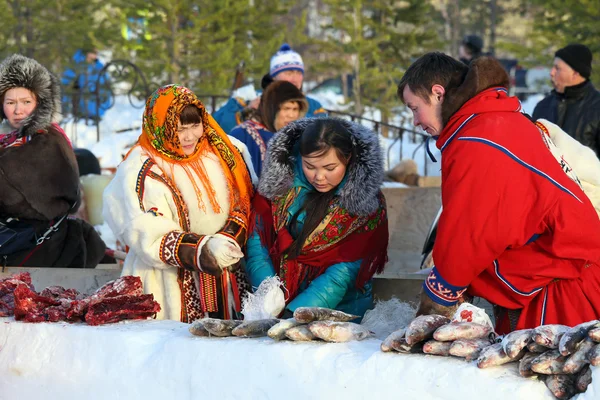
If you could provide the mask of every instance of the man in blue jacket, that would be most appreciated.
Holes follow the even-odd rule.
[[[98,59],[98,55],[96,50],[92,48],[80,49],[76,51],[73,57],[74,67],[66,70],[63,74],[61,82],[64,88],[62,103],[74,117],[93,120],[95,121],[100,120],[106,111],[111,105],[110,89],[108,87],[108,78],[103,72],[100,77],[100,73],[104,67],[103,63]],[[98,84],[100,91],[99,103],[96,94],[96,87]]]
[[[301,90],[302,88],[304,73],[304,64],[301,56],[296,52],[292,50],[288,44],[283,44],[277,52],[272,57],[270,63],[270,71],[263,79],[263,90],[264,88],[264,82],[282,80],[288,81],[292,83]],[[258,101],[254,101],[247,103],[244,99],[236,97],[231,97],[228,102],[213,114],[214,118],[224,131],[228,133],[236,126],[243,122],[244,118],[242,112],[246,107],[255,108],[258,106]],[[307,96],[308,110],[306,117],[327,116],[327,113],[319,101]]]

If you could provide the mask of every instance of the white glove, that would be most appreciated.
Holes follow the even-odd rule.
[[[244,257],[244,254],[236,241],[226,235],[220,234],[210,235],[210,237],[201,251],[209,251],[215,259],[220,268],[223,269],[237,263],[240,259]]]

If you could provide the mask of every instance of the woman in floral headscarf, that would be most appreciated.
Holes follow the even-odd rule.
[[[153,294],[162,307],[159,318],[190,322],[206,316],[228,319],[235,318],[240,306],[238,285],[244,280],[240,272],[231,272],[244,254],[240,251],[246,241],[250,203],[253,193],[251,174],[252,166],[245,163],[250,158],[244,145],[224,133],[192,91],[182,86],[170,85],[160,88],[148,99],[143,117],[143,131],[138,140],[119,167],[116,176],[104,192],[104,216],[117,237],[129,247],[122,274],[141,276],[145,292]]]

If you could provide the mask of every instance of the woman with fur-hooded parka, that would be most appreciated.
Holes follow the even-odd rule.
[[[20,55],[11,55],[0,64],[0,151],[0,222],[6,227],[17,219],[21,228],[31,226],[35,232],[34,238],[9,254],[2,254],[0,261],[4,265],[46,267],[95,267],[104,255],[105,245],[93,227],[83,221],[64,217],[77,210],[80,200],[78,172],[76,159],[68,139],[60,127],[55,123],[60,111],[60,92],[57,79],[44,67],[34,60]],[[6,249],[10,242],[0,242]],[[35,108],[24,111],[29,105]],[[41,237],[47,238],[38,244]]]
[[[375,273],[382,272],[387,258],[388,232],[386,203],[380,188],[383,177],[383,159],[377,136],[370,130],[357,124],[335,118],[299,119],[278,132],[270,142],[258,189],[253,204],[256,213],[254,234],[248,239],[246,265],[247,274],[254,289],[269,277],[277,275],[285,285],[286,315],[301,307],[326,307],[361,316],[372,306],[372,278]],[[339,161],[331,161],[332,149]]]

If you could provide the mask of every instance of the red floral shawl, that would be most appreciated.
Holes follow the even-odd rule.
[[[360,289],[377,273],[382,273],[387,259],[387,250],[389,238],[386,203],[383,194],[379,192],[379,208],[369,216],[354,216],[340,206],[338,197],[333,200],[325,217],[321,223],[307,238],[298,258],[290,260],[285,253],[294,240],[286,228],[288,209],[298,195],[299,188],[292,188],[286,195],[277,197],[272,202],[258,194],[254,198],[253,203],[256,225],[262,244],[268,249],[276,272],[284,282],[288,291],[287,301],[294,299],[298,293],[300,284],[306,280],[308,284],[323,273],[332,264],[362,260],[355,286]]]

